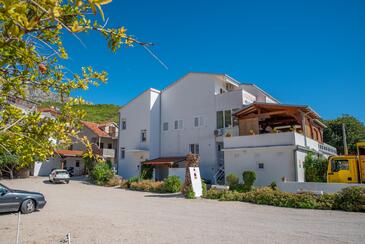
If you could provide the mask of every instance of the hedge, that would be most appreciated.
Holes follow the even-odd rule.
[[[249,192],[226,191],[218,190],[213,188],[206,192],[205,198],[210,199],[215,199],[223,201],[239,201],[257,204],[269,205],[281,207],[316,209],[338,210],[351,211],[365,211],[365,188],[359,187],[352,187],[346,188],[335,194],[330,194],[316,195],[312,193],[289,193],[275,190],[270,187],[262,187]]]

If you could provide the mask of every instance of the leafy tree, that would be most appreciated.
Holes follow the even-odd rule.
[[[327,180],[327,176],[328,160],[324,158],[314,156],[314,154],[312,153],[308,153],[304,161],[305,177],[305,181],[308,182],[326,182]]]
[[[19,160],[17,156],[13,154],[10,154],[6,153],[4,154],[0,154],[0,170],[1,174],[0,175],[2,175],[2,172],[8,173],[11,180],[12,178],[13,180],[13,174],[15,169],[19,164]]]
[[[363,123],[354,117],[349,115],[344,115],[340,117],[333,120],[328,120],[324,122],[327,126],[324,131],[324,141],[329,144],[337,148],[339,153],[344,153],[343,138],[342,128],[342,124],[345,124],[346,128],[346,133],[347,141],[349,152],[349,154],[356,154],[356,149],[355,144],[361,140],[365,138],[365,127]]]
[[[43,160],[53,155],[55,147],[69,145],[75,137],[87,146],[87,156],[93,157],[91,145],[86,138],[81,138],[77,135],[81,128],[81,121],[85,116],[85,111],[73,106],[84,103],[83,98],[70,98],[71,92],[78,89],[87,90],[90,85],[96,85],[107,82],[107,72],[95,72],[91,67],[83,67],[80,74],[69,74],[66,67],[60,64],[61,60],[67,59],[68,56],[62,42],[64,35],[72,35],[77,42],[83,43],[77,34],[83,32],[99,32],[104,36],[110,49],[115,51],[122,46],[130,46],[138,41],[127,35],[125,27],[115,28],[106,28],[104,23],[99,23],[97,13],[104,19],[102,5],[112,2],[110,0],[0,0],[0,108],[0,153],[16,154],[19,158],[20,166],[27,166],[36,159]],[[22,100],[32,99],[27,96],[29,89],[39,90],[47,94],[53,93],[57,95],[61,104],[60,115],[55,119],[41,118],[40,113],[33,108],[27,113],[9,104],[9,100],[15,97]]]

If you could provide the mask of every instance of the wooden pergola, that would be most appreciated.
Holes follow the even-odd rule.
[[[288,105],[269,103],[259,103],[255,102],[239,111],[234,114],[237,118],[239,122],[239,135],[251,135],[271,133],[276,133],[292,131],[302,134],[321,143],[323,142],[323,129],[325,126],[320,120],[320,116],[308,106],[298,105]]]

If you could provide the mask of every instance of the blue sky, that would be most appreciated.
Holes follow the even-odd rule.
[[[115,54],[107,49],[106,43],[98,33],[79,36],[88,48],[82,47],[80,43],[70,35],[66,35],[65,43],[71,58],[66,65],[75,72],[82,66],[92,65],[99,70],[106,70],[109,74],[108,84],[92,89],[87,93],[82,93],[85,99],[94,103],[109,103],[122,105],[149,87],[160,89],[191,71],[225,73],[242,82],[255,83],[283,103],[300,104],[308,104],[327,120],[343,114],[351,114],[365,122],[365,1],[357,0],[307,1],[261,1],[215,0],[155,1],[115,0],[110,4],[105,6],[104,11],[109,20],[109,27],[124,26],[139,40],[156,43],[152,50],[169,66],[167,71],[141,47],[122,49]]]

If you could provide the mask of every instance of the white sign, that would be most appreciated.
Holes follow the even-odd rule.
[[[195,194],[195,197],[201,197],[202,195],[202,185],[200,173],[199,167],[189,167],[190,176],[192,185],[192,188]]]

